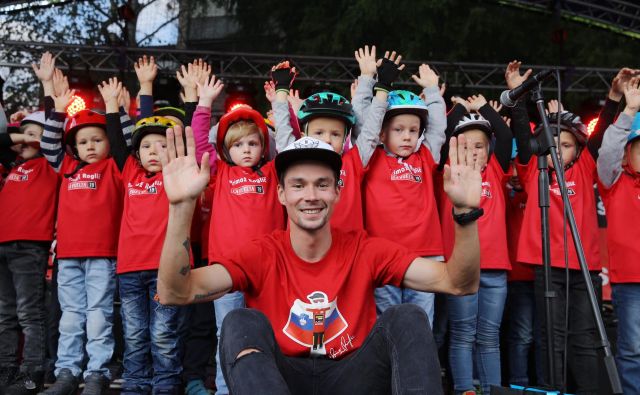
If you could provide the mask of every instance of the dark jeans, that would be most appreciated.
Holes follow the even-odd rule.
[[[308,394],[320,395],[389,394],[443,394],[437,350],[425,311],[412,304],[391,306],[381,315],[360,348],[349,356],[337,361],[324,358],[297,358],[284,356],[275,340],[273,330],[267,318],[257,310],[241,308],[230,312],[223,323],[220,352],[224,376],[233,395]],[[247,349],[256,349],[261,351],[248,354],[236,359],[239,353]]]
[[[49,242],[16,241],[0,244],[0,366],[18,366],[18,357],[19,331],[21,327],[24,335],[24,344],[21,370],[43,370],[45,355],[45,314],[44,307],[45,285],[45,272],[48,258]]]
[[[146,393],[150,390],[154,393],[176,393],[181,385],[182,362],[181,347],[181,339],[179,333],[184,308],[179,306],[168,306],[162,305],[156,300],[157,288],[157,271],[153,270],[126,273],[118,275],[119,288],[122,305],[121,310],[125,340],[125,350],[123,360],[124,371],[122,377],[124,381],[122,393]]]
[[[212,302],[208,302],[188,305],[187,333],[184,344],[183,371],[183,377],[185,384],[194,379],[206,380],[207,373],[206,369],[211,356],[215,353],[217,342],[215,318],[215,310]],[[195,267],[207,266],[205,261],[201,263],[196,261]],[[194,247],[194,256],[196,251]]]
[[[597,335],[595,322],[589,302],[586,286],[581,271],[577,270],[569,270],[569,295],[567,356],[568,374],[576,384],[575,393],[580,394],[596,394],[601,393],[599,386],[599,372],[601,368],[601,357],[596,346],[599,341]],[[551,290],[555,292],[556,296],[552,301],[552,306],[554,337],[554,368],[556,388],[561,388],[563,383],[563,361],[565,346],[564,342],[565,334],[566,285],[566,273],[564,268],[551,268]],[[543,267],[535,268],[535,282],[536,316],[539,320],[540,330],[541,355],[544,377],[541,378],[544,384],[548,384],[546,326]],[[591,272],[591,280],[596,291],[597,299],[601,304],[602,296],[602,281],[597,272]]]
[[[508,339],[509,383],[524,386],[529,386],[529,365],[530,353],[533,349],[534,339],[534,315],[535,308],[534,285],[533,281],[510,281],[508,285],[507,307],[509,312],[507,339]],[[535,366],[540,366],[538,362]]]

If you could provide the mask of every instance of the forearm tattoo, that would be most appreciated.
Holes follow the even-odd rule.
[[[184,265],[180,268],[179,272],[182,276],[186,276],[190,271],[191,252],[190,245],[190,239],[186,238],[184,242],[182,244],[185,249],[186,249],[187,253],[187,257],[188,259],[185,265]]]

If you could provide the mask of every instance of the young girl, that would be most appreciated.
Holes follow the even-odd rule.
[[[166,129],[176,126],[174,121],[161,117],[151,117],[138,120],[132,136],[132,153],[127,160],[122,173],[123,182],[125,186],[124,207],[118,245],[117,269],[125,345],[123,360],[123,394],[137,394],[150,393],[177,394],[181,389],[181,352],[179,328],[184,308],[160,305],[156,299],[157,272],[168,216],[168,201],[163,189],[162,167],[159,157],[159,149],[166,147]]]
[[[283,207],[278,203],[276,190],[278,182],[273,161],[266,162],[265,155],[268,151],[269,134],[263,118],[259,113],[248,106],[242,105],[225,114],[220,120],[217,135],[216,151],[217,155],[212,208],[208,246],[209,258],[241,246],[251,239],[285,227],[285,216]],[[222,90],[222,85],[213,77],[205,84],[200,84],[200,102],[193,116],[194,134],[203,139],[208,136],[211,104]],[[226,295],[214,302],[218,334],[225,316],[232,310],[244,306],[243,293],[235,292]],[[228,393],[220,367],[218,353],[216,353],[217,363],[216,385],[218,394]],[[203,148],[200,144],[197,148],[197,157],[201,157]]]
[[[66,106],[73,93],[68,91],[58,96],[54,95],[55,111],[47,122],[42,141],[42,150],[50,164],[63,175],[57,214],[58,293],[62,313],[59,328],[60,334],[55,373],[57,382],[43,393],[50,395],[70,395],[76,391],[83,368],[85,337],[88,360],[84,374],[84,394],[102,394],[111,378],[107,366],[113,354],[114,342],[112,331],[117,245],[123,198],[121,171],[128,154],[120,126],[117,98],[122,85],[113,78],[99,86],[107,111],[107,116],[88,110],[80,111],[68,120],[63,139],[62,132]],[[67,152],[63,148],[63,140]]]
[[[34,395],[42,389],[45,366],[45,272],[53,235],[58,183],[58,176],[40,152],[39,145],[44,125],[44,112],[37,112],[24,118],[19,128],[9,127],[9,133],[0,133],[0,162],[8,174],[0,191],[0,206],[2,210],[0,217],[0,393],[15,395]],[[18,353],[20,327],[24,336],[22,355]]]
[[[612,285],[613,302],[618,320],[617,331],[617,347],[616,360],[624,394],[637,394],[640,374],[640,300],[640,265],[638,261],[640,250],[637,241],[640,234],[637,227],[640,211],[640,134],[640,117],[637,112],[640,107],[640,80],[632,79],[624,88],[626,107],[614,124],[607,128],[597,162],[597,168],[599,179],[599,189],[605,205],[607,217],[607,235],[609,259],[609,272]]]
[[[447,296],[450,337],[449,357],[454,384],[454,393],[474,393],[473,378],[474,358],[483,393],[489,393],[491,385],[501,385],[500,348],[500,329],[507,291],[507,271],[511,269],[507,246],[504,187],[507,181],[512,147],[512,135],[510,129],[495,110],[490,106],[481,94],[462,102],[468,112],[457,121],[455,116],[448,119],[453,125],[452,136],[463,134],[481,168],[483,188],[481,206],[485,213],[478,221],[481,255],[480,288],[476,294],[464,296]],[[453,221],[448,213],[453,209],[446,199],[442,199],[441,216],[446,259],[450,256],[453,243]]]
[[[576,250],[568,234],[568,284],[565,269],[564,227],[563,220],[564,207],[556,175],[550,157],[548,157],[550,182],[549,191],[550,199],[549,216],[551,259],[551,289],[556,295],[551,299],[554,327],[554,370],[556,387],[563,387],[565,374],[563,370],[565,343],[564,322],[568,318],[570,332],[567,345],[568,377],[572,376],[578,393],[599,393],[598,375],[592,373],[600,370],[595,322],[588,299],[586,287],[579,265]],[[587,138],[586,127],[577,115],[559,109],[550,110],[550,124],[561,153],[560,163],[564,168],[569,198],[572,205],[593,285],[600,300],[602,281],[598,274],[601,268],[599,250],[595,195],[592,186],[597,182],[595,160],[601,139],[596,133]],[[535,281],[536,315],[539,319],[542,362],[544,369],[543,385],[549,383],[546,361],[547,344],[542,250],[541,244],[537,157],[531,151],[531,134],[528,116],[522,102],[512,110],[512,125],[518,144],[518,175],[528,198],[518,248],[518,262],[535,265]],[[509,89],[519,86],[527,77],[519,74],[519,62],[511,62],[508,67],[505,75]],[[565,303],[568,289],[569,305]],[[555,126],[560,118],[560,130]],[[567,308],[569,316],[565,318]]]

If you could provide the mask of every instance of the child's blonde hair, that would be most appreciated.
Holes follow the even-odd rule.
[[[263,148],[265,144],[264,137],[259,128],[254,122],[242,120],[232,124],[228,129],[224,139],[224,146],[228,149],[237,141],[244,137],[248,136],[255,133],[259,136]]]

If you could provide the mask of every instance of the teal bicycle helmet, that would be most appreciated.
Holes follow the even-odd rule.
[[[298,120],[302,130],[307,130],[302,126],[309,122],[312,118],[321,116],[337,118],[345,122],[346,126],[345,138],[350,129],[354,126],[356,120],[351,103],[345,98],[338,94],[330,92],[321,92],[312,95],[304,100],[297,114]]]
[[[420,118],[421,130],[421,135],[426,130],[428,119],[428,111],[426,103],[417,95],[409,91],[403,90],[396,90],[389,92],[387,100],[387,111],[384,118],[384,122],[397,115],[404,114],[412,114],[416,115]]]

